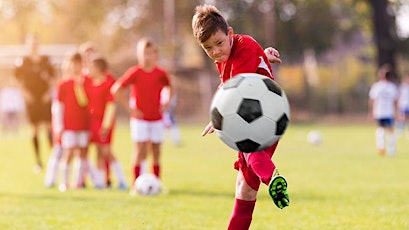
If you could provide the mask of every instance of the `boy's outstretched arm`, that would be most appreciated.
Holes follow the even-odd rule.
[[[267,47],[269,48],[264,49],[264,51],[268,59],[271,63],[274,63],[281,64],[282,62],[281,58],[280,60],[280,55],[278,51],[277,49],[276,51],[276,49],[272,47]]]

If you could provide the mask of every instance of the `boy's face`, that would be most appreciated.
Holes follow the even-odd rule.
[[[154,64],[156,63],[157,53],[155,49],[151,47],[145,47],[145,48],[139,51],[138,56],[138,60],[140,64],[149,66]]]
[[[233,33],[233,29],[229,26],[228,33],[229,34],[226,34],[220,30],[219,30],[211,36],[208,40],[203,43],[200,44],[201,46],[209,57],[213,60],[217,62],[223,62],[227,61],[230,55],[231,49],[231,44]]]
[[[68,69],[69,73],[73,75],[77,75],[81,73],[82,71],[82,63],[78,62],[71,62],[68,67]]]
[[[96,78],[96,77],[100,72],[98,68],[92,63],[91,62],[89,70],[89,74],[91,78]]]

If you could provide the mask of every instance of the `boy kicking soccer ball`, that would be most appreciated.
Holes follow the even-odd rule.
[[[234,34],[233,28],[229,26],[216,7],[209,5],[196,6],[196,11],[192,21],[192,27],[194,36],[199,44],[210,58],[214,60],[220,75],[221,85],[228,80],[238,74],[243,73],[258,73],[273,79],[272,69],[269,62],[273,62],[282,63],[276,50],[270,47],[263,51],[262,47],[252,38],[246,35]],[[271,159],[277,146],[278,142],[264,150],[251,153],[238,152],[238,159],[235,163],[234,167],[238,172],[236,187],[236,199],[233,212],[228,226],[228,230],[249,229],[252,219],[252,215],[255,205],[258,191],[261,181],[268,186],[268,191],[274,202],[281,209],[289,205],[289,197],[287,191],[287,183],[283,176],[278,175],[276,168]],[[215,132],[211,122],[203,130],[202,136]]]

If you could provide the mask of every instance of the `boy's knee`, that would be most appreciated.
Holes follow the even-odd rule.
[[[237,180],[236,189],[236,198],[243,200],[247,200],[250,201],[255,200],[257,195],[257,191],[251,188],[246,182],[243,176],[239,176]]]

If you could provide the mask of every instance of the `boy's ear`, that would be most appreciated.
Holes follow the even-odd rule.
[[[230,37],[234,35],[234,32],[232,27],[228,27],[228,36]]]

